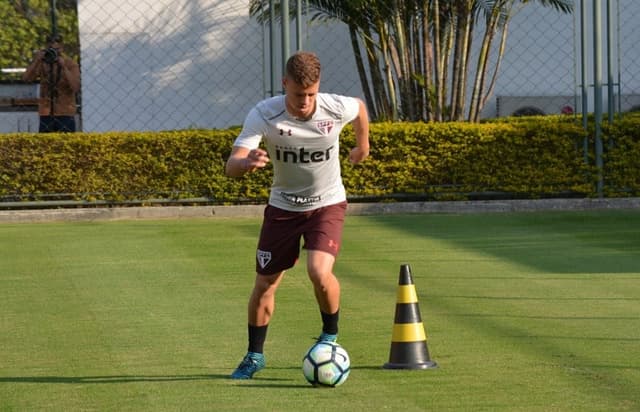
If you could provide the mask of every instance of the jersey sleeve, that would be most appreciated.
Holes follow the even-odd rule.
[[[324,109],[336,118],[341,120],[345,124],[350,122],[358,116],[359,112],[359,103],[357,99],[353,97],[334,94],[327,94],[322,96]]]
[[[258,147],[265,132],[265,123],[257,108],[253,108],[248,114],[244,122],[241,132],[235,140],[233,145],[250,149]]]
[[[352,97],[342,96],[345,111],[343,115],[343,120],[348,123],[355,119],[359,113],[359,103],[356,98]]]

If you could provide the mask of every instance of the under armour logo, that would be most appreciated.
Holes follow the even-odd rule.
[[[281,136],[285,134],[285,131],[283,129],[279,129],[279,133]],[[292,130],[290,129],[286,132],[288,136],[292,136]]]
[[[256,257],[259,265],[264,269],[268,264],[271,260],[271,252],[267,251],[263,251],[259,249],[258,248]]]
[[[333,249],[334,250],[338,250],[339,246],[339,244],[332,239],[330,239],[328,243],[329,248]]]

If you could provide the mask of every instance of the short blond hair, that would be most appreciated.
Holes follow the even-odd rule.
[[[320,76],[321,66],[320,61],[316,54],[309,52],[300,51],[292,55],[288,60],[286,64],[286,76],[290,79],[304,87],[308,87],[316,83],[320,80]]]

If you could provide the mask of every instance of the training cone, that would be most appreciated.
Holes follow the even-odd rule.
[[[382,366],[386,369],[423,369],[436,368],[437,364],[431,360],[428,351],[424,326],[421,318],[417,296],[409,265],[403,264],[400,269],[399,282],[397,293],[397,300],[389,361]]]

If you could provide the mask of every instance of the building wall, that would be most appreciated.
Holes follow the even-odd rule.
[[[79,16],[82,75],[82,107],[83,131],[129,130],[159,130],[197,128],[223,128],[241,124],[247,112],[257,101],[270,94],[269,86],[267,29],[249,18],[249,1],[181,0],[156,0],[152,2],[140,2],[128,0],[84,0],[79,3]],[[342,59],[328,47],[317,48],[329,44],[343,49],[346,28],[315,27],[322,39],[320,43],[310,35],[310,27],[305,27],[304,48],[316,51],[327,64],[322,89],[360,95],[353,57]],[[339,67],[339,74],[332,73],[331,62]]]

